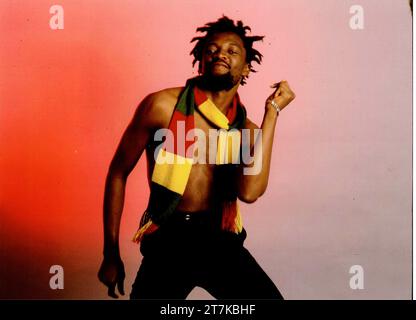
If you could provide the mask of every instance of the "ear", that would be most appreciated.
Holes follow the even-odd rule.
[[[242,75],[246,77],[248,77],[248,76],[250,72],[250,64],[248,63],[246,63],[243,68]]]

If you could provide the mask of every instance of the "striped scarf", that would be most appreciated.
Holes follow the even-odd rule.
[[[186,87],[182,92],[175,107],[168,129],[173,135],[173,141],[166,140],[159,147],[151,181],[149,204],[141,219],[139,228],[132,241],[139,243],[144,235],[154,232],[158,227],[164,223],[175,210],[181,199],[186,187],[194,159],[194,149],[195,137],[192,133],[194,128],[194,113],[196,109],[211,124],[217,128],[217,140],[215,158],[215,164],[220,165],[224,172],[235,167],[235,163],[239,162],[241,135],[239,129],[243,127],[246,119],[246,111],[239,98],[238,94],[235,95],[231,106],[225,116],[195,83],[196,77],[187,81]],[[229,192],[232,188],[228,188],[221,195],[220,205],[221,217],[221,230],[237,233],[242,232],[242,222],[235,192]]]

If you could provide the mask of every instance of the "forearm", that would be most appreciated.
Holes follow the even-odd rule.
[[[239,172],[239,182],[238,187],[240,199],[246,202],[253,202],[265,192],[267,187],[269,176],[274,136],[278,115],[274,109],[266,108],[261,127],[261,135],[257,136],[252,148],[251,152],[253,155],[253,161],[249,164],[242,164],[242,168]],[[259,165],[261,162],[260,170],[254,170],[254,174],[248,174],[250,170],[247,170]]]
[[[124,200],[126,180],[125,176],[114,174],[110,170],[106,180],[103,214],[104,230],[104,256],[109,257],[117,257],[119,254],[119,234],[121,218],[124,204]]]

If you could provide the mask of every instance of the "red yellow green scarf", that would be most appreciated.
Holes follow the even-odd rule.
[[[194,159],[193,154],[193,145],[195,140],[188,141],[187,133],[194,128],[194,114],[195,110],[199,111],[205,118],[219,130],[217,143],[216,164],[225,166],[230,165],[239,158],[240,148],[231,147],[233,143],[241,141],[241,134],[239,130],[243,127],[246,119],[246,112],[237,95],[233,99],[232,105],[225,116],[206,95],[195,84],[195,79],[190,79],[180,96],[174,111],[168,128],[174,137],[173,143],[165,143],[159,150],[152,175],[149,204],[141,219],[139,228],[132,241],[139,243],[144,235],[151,233],[164,223],[175,210],[181,199],[186,187]],[[221,229],[239,234],[242,230],[242,221],[235,194],[230,198],[225,198],[221,203],[222,216]],[[178,136],[180,126],[184,127],[185,137]]]

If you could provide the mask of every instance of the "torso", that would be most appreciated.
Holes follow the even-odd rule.
[[[216,166],[212,164],[208,164],[209,153],[207,151],[207,163],[205,164],[196,163],[192,167],[186,188],[177,209],[183,211],[193,212],[211,209],[215,202],[215,188],[214,183],[221,185],[221,181],[217,181],[227,178],[219,175],[214,178],[216,171]],[[160,128],[168,128],[171,117],[181,90],[181,88],[174,88],[172,89],[168,89],[171,94],[169,98],[165,100],[164,107],[165,113],[161,117]],[[155,147],[155,143],[150,143],[146,149],[146,153],[148,166],[148,177],[150,185],[151,178],[155,162],[154,155]],[[195,128],[202,129],[206,134],[206,138],[208,135],[208,130],[214,127],[209,123],[197,112],[195,112]],[[207,139],[207,149],[208,151],[208,138]]]

